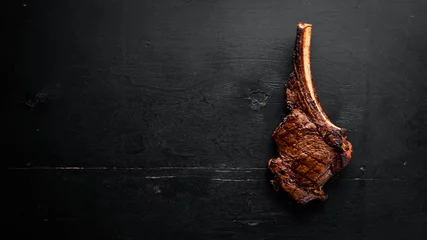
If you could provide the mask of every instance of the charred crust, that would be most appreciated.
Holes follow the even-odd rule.
[[[345,138],[347,137],[348,131],[348,130],[344,128],[340,128],[342,129],[339,131],[341,131],[341,135]]]
[[[327,132],[326,133],[324,137],[325,142],[329,145],[334,148],[341,149],[341,147],[343,143],[341,132],[339,132],[336,130],[331,130]]]
[[[292,110],[294,108],[294,104],[292,102],[288,101],[287,100],[286,106],[288,110]]]
[[[314,100],[310,100],[312,101],[309,101],[309,104],[314,108],[316,108],[316,104]]]

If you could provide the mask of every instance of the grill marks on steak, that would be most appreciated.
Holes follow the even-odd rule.
[[[274,131],[273,136],[278,149],[279,157],[270,159],[268,165],[273,175],[272,184],[279,190],[284,190],[299,203],[303,204],[315,199],[326,200],[327,196],[322,190],[323,185],[336,173],[346,166],[350,160],[352,152],[352,145],[347,140],[347,133],[346,129],[338,127],[332,123],[322,109],[317,96],[313,83],[310,66],[310,45],[312,25],[305,23],[298,23],[293,60],[294,69],[286,86],[287,106],[291,111]]]

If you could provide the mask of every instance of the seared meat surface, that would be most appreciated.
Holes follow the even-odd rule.
[[[323,185],[336,173],[342,169],[349,163],[352,153],[352,145],[347,140],[347,129],[337,127],[328,119],[319,102],[313,83],[310,66],[310,46],[312,25],[305,23],[298,23],[293,60],[294,69],[286,86],[287,107],[292,112],[287,115],[274,131],[273,138],[277,145],[279,157],[270,159],[268,166],[273,175],[272,184],[279,190],[284,190],[297,202],[303,204],[313,200],[326,200],[327,196],[322,190]]]

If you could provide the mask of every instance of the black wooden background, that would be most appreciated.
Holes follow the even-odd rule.
[[[212,1],[192,0],[32,0],[3,3],[4,24],[2,78],[6,79],[2,85],[2,162],[6,169],[3,192],[7,239],[292,239],[427,239],[427,233],[427,70],[427,2],[420,0],[335,1],[223,0]],[[268,182],[267,160],[277,155],[271,135],[273,130],[285,115],[284,85],[292,69],[291,57],[298,20],[313,24],[312,53],[312,70],[321,104],[333,122],[350,130],[349,138],[355,148],[352,163],[325,186],[329,201],[301,207],[293,203],[285,196],[276,194]]]

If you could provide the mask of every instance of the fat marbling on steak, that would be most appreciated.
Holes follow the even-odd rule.
[[[349,163],[352,153],[352,145],[347,140],[347,130],[336,126],[328,119],[319,102],[313,83],[310,66],[310,47],[312,24],[298,23],[293,60],[293,71],[286,85],[287,107],[291,111],[278,126],[273,133],[273,137],[278,149],[279,157],[270,159],[268,166],[273,175],[272,184],[278,189],[284,190],[297,202],[303,204],[313,200],[326,200],[327,196],[322,190],[323,185],[336,173],[342,169]]]

